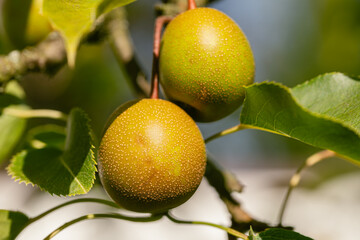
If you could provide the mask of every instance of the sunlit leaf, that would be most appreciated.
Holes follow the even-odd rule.
[[[33,148],[39,149],[42,148],[49,147],[53,147],[59,149],[64,150],[65,146],[66,135],[66,131],[65,128],[57,125],[40,125],[30,130],[27,137],[28,144]]]
[[[126,5],[135,1],[136,0],[103,0],[99,5],[97,11],[97,16],[99,16],[103,14],[105,14],[118,7],[120,7]]]
[[[259,235],[254,233],[253,229],[250,227],[249,236],[249,240],[261,240],[260,236]]]
[[[330,118],[348,127],[360,135],[360,81],[354,80],[340,73],[334,73],[332,74],[325,74],[303,84],[301,84],[291,89],[291,91],[296,100],[303,106],[310,111]]]
[[[344,158],[352,162],[360,165],[360,138],[359,127],[360,117],[359,90],[360,82],[347,77],[341,74],[327,74],[292,89],[290,89],[278,83],[272,83],[266,82],[249,86],[246,90],[247,95],[241,115],[241,123],[256,128],[280,134],[298,140],[316,147],[332,150]]]
[[[16,155],[8,168],[8,172],[17,180],[29,184],[36,185],[42,189],[47,191],[52,194],[69,196],[87,193],[92,187],[94,182],[96,169],[92,143],[87,115],[81,109],[75,109],[70,112],[67,128],[64,149],[58,147],[58,144],[50,144],[46,145],[42,148],[25,150]],[[60,140],[57,135],[56,141]]]
[[[29,221],[29,218],[24,214],[20,212],[11,211],[7,210],[0,210],[0,240],[14,240],[16,237],[26,225]]]
[[[43,0],[43,12],[48,18],[53,28],[60,32],[65,40],[68,57],[68,64],[73,67],[75,64],[76,52],[79,44],[84,35],[86,35],[91,29],[94,23],[99,16],[112,10],[115,8],[125,5],[134,1],[130,0]]]
[[[311,238],[307,237],[304,236],[296,232],[289,230],[278,228],[270,228],[258,234],[257,234],[255,238],[252,239],[257,240],[312,240]]]
[[[6,92],[0,95],[0,164],[6,160],[10,156],[14,149],[18,144],[25,130],[27,120],[23,118],[14,117],[3,113],[3,109],[7,107],[17,108],[24,109],[28,108],[23,102],[22,97],[24,97],[24,94],[20,86],[15,83],[11,82],[6,88]]]

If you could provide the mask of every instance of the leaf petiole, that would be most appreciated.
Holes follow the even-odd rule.
[[[301,166],[297,169],[295,173],[292,177],[289,182],[289,186],[282,204],[281,207],[278,219],[278,226],[282,226],[283,216],[289,200],[289,198],[293,190],[299,183],[301,179],[301,173],[305,168],[310,167],[325,159],[336,156],[336,153],[332,151],[328,150],[324,150],[316,153],[312,155],[303,162]]]
[[[186,221],[177,219],[168,212],[165,215],[168,219],[175,223],[184,224],[190,224],[205,225],[214,227],[225,231],[229,234],[242,239],[247,240],[249,239],[248,236],[231,228],[216,224],[207,222],[197,221]]]
[[[66,202],[50,209],[39,215],[35,217],[29,219],[29,220],[20,230],[19,228],[19,233],[28,226],[34,222],[41,219],[42,218],[55,211],[63,207],[73,204],[84,202],[88,202],[104,204],[105,205],[116,208],[121,208],[120,206],[113,202],[106,200],[102,199],[90,198],[80,198],[82,199],[78,199]]]
[[[76,223],[86,220],[96,219],[107,218],[111,218],[136,222],[151,222],[156,221],[162,218],[164,216],[162,215],[151,215],[147,217],[132,217],[114,213],[109,213],[111,214],[88,214],[75,219],[64,224],[55,230],[47,236],[44,240],[49,240],[51,239],[60,232],[66,228]]]
[[[54,207],[35,217],[30,219],[30,221],[28,225],[38,220],[55,211],[63,207],[74,204],[79,203],[87,202],[88,203],[98,203],[112,207],[117,208],[121,208],[120,206],[115,203],[114,202],[102,199],[92,198],[80,198],[82,199],[77,199],[70,201],[64,203]]]
[[[56,119],[60,120],[67,121],[67,117],[68,118],[66,114],[60,111],[48,109],[22,109],[9,107],[4,109],[3,110],[3,114],[9,115],[21,118],[47,118]]]
[[[252,128],[251,126],[242,124],[240,124],[235,126],[222,131],[211,136],[205,139],[205,143],[208,143],[218,138],[234,133],[238,131],[245,130],[243,129],[248,129]]]

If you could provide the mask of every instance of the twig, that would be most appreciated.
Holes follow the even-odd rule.
[[[77,199],[69,201],[54,207],[35,217],[30,219],[30,223],[26,225],[28,225],[36,221],[59,209],[73,204],[82,203],[97,203],[109,206],[115,208],[121,208],[120,206],[115,203],[114,202],[102,199],[92,198],[79,198],[81,199]]]
[[[134,51],[134,47],[130,35],[128,27],[128,22],[126,18],[126,12],[123,8],[119,8],[114,10],[107,15],[105,20],[105,24],[107,27],[107,34],[110,45],[121,69],[123,69],[128,81],[128,83],[132,89],[135,95],[141,98],[147,97],[150,91],[150,84],[146,79],[145,74],[135,56]]]
[[[64,43],[59,33],[53,32],[44,40],[34,47],[28,47],[21,51],[17,50],[13,51],[5,56],[0,56],[0,87],[10,80],[19,78],[29,72],[45,72],[51,74],[56,73],[66,62],[66,53]],[[113,48],[117,58],[121,62],[124,69],[126,69],[125,74],[127,74],[137,95],[141,97],[147,96],[150,91],[150,84],[145,80],[144,73],[139,63],[136,59],[133,52],[133,48],[128,30],[126,16],[124,10],[120,8],[107,15],[104,19],[99,19],[94,30],[87,35],[82,42],[98,42],[104,39],[108,36],[112,43]],[[173,10],[169,10],[158,12],[158,15],[175,15],[186,10],[187,5],[186,0],[172,0],[168,2],[158,5],[156,9],[171,5]],[[208,3],[216,1],[217,0],[197,0],[197,6],[203,6]]]
[[[210,185],[213,186],[226,206],[231,216],[232,224],[232,228],[236,229],[241,232],[248,231],[251,225],[255,231],[261,231],[271,226],[266,223],[253,219],[242,207],[240,203],[232,195],[232,193],[237,192],[241,192],[243,189],[243,185],[237,180],[233,174],[223,169],[215,163],[211,156],[208,156],[208,160],[205,175]],[[232,237],[234,236],[229,235],[229,239],[236,239]]]
[[[98,219],[105,218],[110,218],[124,220],[135,222],[149,222],[156,221],[162,218],[162,215],[151,215],[147,217],[131,217],[119,214],[111,213],[109,214],[88,214],[75,219],[64,224],[55,230],[47,236],[44,240],[49,240],[51,239],[60,232],[70,226],[76,223],[86,220]]]
[[[18,78],[28,72],[42,72],[53,73],[57,71],[62,65],[66,63],[66,54],[64,44],[62,39],[59,34],[54,32],[50,34],[47,38],[38,45],[34,47],[28,47],[21,51],[15,50],[11,52],[6,56],[0,56],[0,82],[6,82],[14,78]]]
[[[175,223],[182,224],[189,224],[204,225],[213,227],[218,228],[225,231],[229,234],[237,238],[242,238],[240,239],[248,240],[248,236],[231,228],[216,224],[207,222],[197,221],[186,221],[177,219],[168,212],[168,213],[165,214],[168,219]]]
[[[174,16],[178,14],[187,10],[188,8],[188,0],[165,0],[167,1],[163,1],[163,3],[159,4],[156,5],[155,8],[157,16],[165,15],[170,16]],[[204,7],[204,6],[213,2],[220,1],[218,0],[196,0],[196,5],[199,7]]]
[[[325,150],[314,154],[305,160],[301,166],[300,166],[292,177],[289,183],[288,189],[282,204],[281,207],[278,220],[278,226],[282,226],[283,217],[286,209],[289,198],[293,190],[299,183],[301,179],[301,172],[306,168],[310,167],[323,160],[332,157],[336,156],[335,152],[329,150]]]

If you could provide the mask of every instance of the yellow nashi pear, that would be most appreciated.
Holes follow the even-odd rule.
[[[162,37],[159,61],[160,82],[167,97],[181,106],[192,116],[195,121],[208,122],[220,119],[230,114],[242,104],[245,94],[244,86],[251,84],[254,80],[255,66],[253,54],[249,43],[245,35],[236,23],[224,13],[211,8],[196,8],[180,14],[171,21],[166,28]]]
[[[143,99],[129,102],[123,105],[110,117],[108,125],[100,144],[98,162],[100,179],[108,195],[117,203],[124,208],[133,211],[155,213],[164,212],[181,204],[188,200],[199,186],[205,171],[206,161],[206,154],[205,145],[200,131],[195,123],[189,115],[176,105],[168,101],[159,99]]]

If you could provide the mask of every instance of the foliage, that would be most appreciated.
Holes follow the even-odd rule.
[[[26,102],[26,98],[23,88],[16,82],[25,71],[23,66],[20,71],[12,70],[20,64],[13,64],[17,58],[21,62],[30,61],[29,71],[42,72],[41,68],[34,67],[34,61],[30,56],[31,49],[26,49],[21,53],[16,51],[8,55],[5,67],[0,70],[13,77],[10,82],[0,75],[0,165],[11,159],[7,171],[16,181],[35,186],[53,195],[68,196],[86,194],[93,188],[96,177],[97,137],[91,128],[89,117],[85,111],[75,106],[68,114],[58,110],[48,109],[37,109]],[[268,82],[256,83],[245,87],[245,100],[241,112],[239,125],[221,132],[205,140],[206,143],[219,137],[245,129],[255,129],[270,132],[294,139],[317,148],[324,149],[327,154],[315,154],[306,160],[290,181],[289,194],[300,180],[300,173],[303,168],[310,166],[323,159],[334,155],[360,166],[360,81],[341,73],[327,73],[291,88],[276,82]],[[251,218],[242,211],[240,204],[232,196],[232,192],[240,192],[242,187],[229,173],[209,161],[206,176],[228,208],[232,218],[234,229],[211,223],[178,220],[167,212],[141,217],[130,217],[114,213],[106,214],[89,214],[70,221],[57,229],[45,239],[50,239],[68,226],[80,221],[97,218],[113,218],[137,222],[150,222],[166,217],[173,222],[183,224],[198,224],[216,227],[235,237],[252,240],[310,240],[312,239],[282,226],[281,220],[275,227]],[[114,24],[113,19],[125,21],[124,17],[117,19],[112,14],[113,10],[130,3],[135,0],[43,0],[42,12],[48,19],[54,29],[60,32],[64,42],[69,66],[74,68],[77,51],[82,42],[86,42],[88,36],[95,33],[107,37],[99,37],[97,43],[110,36],[115,29],[108,26]],[[29,218],[25,213],[8,210],[0,210],[0,239],[12,240],[26,227],[33,222],[62,207],[79,202],[96,202],[113,207],[120,208],[115,203],[104,200],[83,199],[80,201],[74,200],[56,207],[33,218]],[[136,80],[129,83],[139,88],[140,66],[130,54],[117,53],[120,57],[120,66],[127,76]],[[45,67],[55,71],[64,64],[62,60]],[[251,219],[241,222],[235,218],[240,213]],[[40,122],[34,122],[31,118],[41,118]],[[259,232],[254,234],[251,225]],[[158,67],[155,64],[153,78]],[[41,66],[43,59],[37,59]],[[152,88],[156,86],[154,78]],[[154,64],[158,60],[155,55]],[[248,230],[250,235],[244,235]]]
[[[29,221],[30,219],[24,214],[20,212],[11,211],[5,210],[0,210],[0,239],[3,240],[8,240],[15,239],[16,237],[26,225]]]
[[[25,119],[3,113],[4,109],[7,107],[11,107],[20,109],[24,109],[28,108],[24,102],[24,94],[21,88],[15,82],[14,84],[8,85],[5,91],[5,93],[0,95],[0,112],[2,113],[0,116],[0,132],[2,133],[0,136],[0,146],[2,146],[0,149],[0,164],[8,158],[11,153],[17,145],[21,138],[25,130],[27,120]]]
[[[246,89],[247,93],[245,102],[241,115],[241,123],[256,128],[269,131],[299,140],[303,142],[320,148],[332,150],[341,156],[355,163],[359,164],[360,160],[360,139],[359,124],[360,104],[359,99],[360,82],[352,79],[340,73],[334,73],[321,76],[290,89],[278,83],[266,83],[254,84]]]
[[[136,0],[105,0],[85,1],[63,0],[59,1],[49,0],[43,0],[43,12],[48,18],[54,29],[59,30],[62,35],[65,39],[69,65],[73,67],[75,63],[76,54],[78,46],[82,38],[89,32],[97,18],[103,14],[107,13],[116,8],[130,3]]]
[[[52,194],[70,196],[87,193],[92,187],[94,182],[96,170],[93,149],[88,121],[86,114],[81,109],[73,109],[70,113],[67,125],[66,132],[57,132],[52,129],[43,128],[42,131],[37,133],[31,141],[36,141],[34,146],[22,151],[13,157],[7,171],[17,181],[26,183],[36,185]]]
[[[254,233],[252,229],[251,229],[249,237],[249,240],[297,240],[311,240],[313,239],[304,236],[296,232],[284,229],[278,228],[271,228],[257,234]]]

